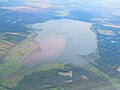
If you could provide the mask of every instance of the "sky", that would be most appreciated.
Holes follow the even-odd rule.
[[[120,5],[120,0],[19,0],[19,1],[23,2],[27,4],[32,3],[39,3],[43,2],[41,3],[55,2],[62,2],[75,3],[75,2],[80,3],[86,2],[99,4],[106,5],[116,5],[114,4],[119,5]],[[12,2],[10,1],[14,2],[17,2],[18,0],[0,0],[0,2]]]
[[[0,0],[0,6],[5,9],[7,7],[9,7],[11,10],[11,6],[12,7],[19,6],[19,7],[16,7],[19,9],[20,6],[20,9],[22,6],[24,10],[25,6],[34,7],[45,8],[53,7],[57,7],[60,6],[60,7],[64,6],[68,7],[74,5],[74,6],[78,5],[78,7],[88,9],[88,8],[93,9],[91,8],[95,9],[98,8],[102,9],[100,8],[104,9],[105,8],[110,9],[115,8],[117,11],[117,9],[120,10],[120,0]],[[3,3],[5,4],[3,7]],[[26,8],[29,9],[28,7]]]

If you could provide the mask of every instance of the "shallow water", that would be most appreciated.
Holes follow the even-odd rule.
[[[37,32],[38,34],[35,39],[40,45],[41,51],[37,51],[33,53],[27,57],[25,58],[25,62],[23,63],[30,64],[34,64],[38,63],[51,62],[51,61],[56,62],[66,62],[68,63],[81,64],[86,62],[78,57],[78,55],[87,55],[94,51],[96,48],[97,50],[97,40],[95,34],[91,31],[90,26],[91,28],[91,24],[89,23],[73,20],[67,19],[61,19],[59,20],[52,20],[42,23],[37,23],[32,25],[32,28],[35,29],[40,29],[44,30],[41,32]]]

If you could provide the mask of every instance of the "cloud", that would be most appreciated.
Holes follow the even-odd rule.
[[[35,10],[37,8],[28,7],[22,6],[18,6],[20,7],[0,7],[3,9],[7,9],[16,11],[19,10],[17,11],[22,10]]]
[[[9,8],[3,7],[3,8],[14,10],[35,10],[43,8],[62,8],[60,9],[66,8],[70,8],[71,10],[71,7],[77,9],[75,8],[87,9],[89,10],[94,8],[95,6],[95,9],[100,9],[98,8],[102,9],[106,8],[106,7],[111,9],[112,8],[120,8],[120,1],[118,0],[12,0],[14,3],[15,1],[15,5],[13,6],[18,6],[16,5],[20,3],[17,1],[20,1],[22,4],[22,6],[18,5],[21,7],[7,7]],[[4,0],[0,0],[0,2],[3,2],[12,3],[11,0]],[[63,16],[67,15],[67,13],[61,12],[56,12],[59,14]]]
[[[51,7],[51,3],[50,5],[51,2],[48,0],[23,0],[24,4],[27,5],[37,7],[41,7],[46,8]]]
[[[0,2],[8,2],[8,0],[0,0]]]
[[[51,6],[49,3],[43,0],[20,0],[18,1],[22,2],[23,5],[16,6],[18,5],[10,6],[0,7],[2,9],[6,9],[16,11],[33,11],[38,10],[44,8],[50,8]],[[4,2],[3,1],[8,3],[10,3],[10,0],[2,0],[2,1],[0,0],[0,2]],[[17,4],[19,2],[16,1],[15,3]],[[14,1],[15,0],[13,0],[13,1]],[[8,1],[9,2],[7,2],[7,1]]]
[[[69,16],[69,12],[64,10],[62,11],[55,11],[56,15],[61,17],[65,17]]]

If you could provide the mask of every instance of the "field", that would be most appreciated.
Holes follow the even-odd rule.
[[[107,78],[103,78],[105,77],[98,75],[100,74],[95,74],[95,73],[86,69],[82,67],[74,66],[75,65],[64,64],[64,69],[63,67],[59,67],[55,68],[55,67],[48,70],[40,70],[40,71],[38,70],[33,73],[29,74],[28,74],[19,82],[17,87],[11,89],[14,90],[74,90],[72,89],[79,90],[109,90],[107,89],[112,90],[116,90],[114,86],[112,86],[112,85]],[[71,70],[71,75],[69,75],[69,74]],[[59,74],[59,73],[63,73],[64,74]],[[54,63],[53,66],[55,65]]]

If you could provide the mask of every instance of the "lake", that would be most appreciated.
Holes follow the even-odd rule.
[[[58,20],[50,20],[46,22],[42,23],[36,23],[31,25],[32,29],[42,29],[42,31],[38,31],[37,34],[38,34],[35,39],[35,41],[39,43],[41,50],[37,51],[33,51],[35,52],[31,54],[26,57],[24,61],[24,64],[32,64],[54,62],[61,62],[77,64],[84,64],[85,62],[85,61],[81,59],[78,55],[87,55],[91,53],[95,50],[97,49],[97,40],[96,36],[93,31],[89,28],[91,28],[91,23],[88,23],[75,20],[65,19],[60,19]]]

